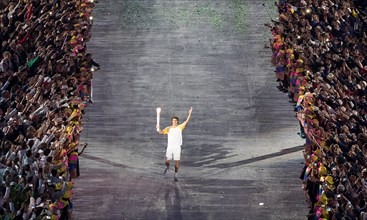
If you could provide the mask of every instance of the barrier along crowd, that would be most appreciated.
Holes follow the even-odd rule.
[[[362,0],[307,0],[287,1],[283,0],[276,3],[280,17],[270,25],[273,36],[271,40],[272,53],[272,62],[276,68],[276,77],[279,84],[278,89],[288,93],[290,100],[294,104],[297,117],[300,123],[300,135],[306,139],[304,154],[305,164],[301,177],[303,182],[302,186],[309,204],[309,210],[308,219],[317,220],[331,219],[340,220],[348,220],[367,219],[367,167],[366,163],[367,155],[367,104],[366,100],[367,86],[367,60],[365,59],[367,50],[367,2]]]
[[[91,101],[91,85],[93,66],[98,66],[87,52],[86,42],[90,40],[90,32],[93,19],[91,15],[94,5],[93,0],[73,0],[67,1],[51,0],[1,0],[0,5],[0,39],[1,43],[0,60],[0,151],[1,155],[0,162],[0,206],[0,219],[41,219],[70,219],[72,212],[73,179],[79,175],[78,157],[87,145],[79,142],[80,133],[83,129],[82,124],[82,118],[86,105]]]

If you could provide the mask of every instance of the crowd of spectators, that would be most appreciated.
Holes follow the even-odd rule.
[[[69,219],[72,211],[72,192],[73,184],[72,179],[78,177],[78,159],[79,151],[87,145],[79,143],[79,137],[82,130],[82,117],[85,107],[91,99],[91,82],[93,65],[97,65],[86,52],[86,43],[90,38],[90,31],[93,19],[91,13],[94,5],[93,0],[0,0],[0,40],[1,44],[0,59],[0,170],[0,219]]]
[[[308,219],[316,220],[325,219],[346,220],[367,219],[367,103],[366,99],[367,89],[367,1],[359,0],[282,0],[277,3],[279,18],[270,26],[273,36],[271,43],[273,53],[272,62],[276,67],[276,75],[280,90],[288,93],[290,100],[294,104],[301,127],[301,136],[306,138],[304,155],[305,161],[305,166],[301,176],[302,184],[310,209]]]

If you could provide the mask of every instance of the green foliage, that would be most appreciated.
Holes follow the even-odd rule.
[[[248,10],[248,5],[247,0],[232,0],[234,1],[235,13],[234,19],[237,32],[244,33],[246,29],[246,17]]]
[[[116,9],[115,13],[124,28],[135,28],[139,29],[143,28],[147,28],[153,24],[158,24],[162,25],[167,29],[175,29],[185,27],[190,27],[190,25],[202,25],[209,26],[219,31],[244,34],[246,27],[246,22],[248,10],[248,0],[229,0],[228,2],[224,1],[202,1],[198,0],[193,2],[166,2],[162,4],[155,4],[148,1],[134,0],[121,0],[116,2]]]

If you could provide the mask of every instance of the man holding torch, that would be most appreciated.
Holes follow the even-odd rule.
[[[165,175],[168,171],[170,166],[170,160],[174,160],[175,164],[175,168],[174,181],[178,181],[178,173],[180,157],[181,153],[182,137],[182,132],[189,121],[191,116],[192,111],[192,107],[190,107],[189,112],[187,118],[183,123],[179,124],[179,118],[175,116],[173,117],[172,117],[171,121],[172,125],[168,127],[167,127],[163,130],[160,129],[159,121],[160,113],[161,108],[157,108],[157,132],[160,134],[168,135],[168,142],[166,152],[166,158],[165,162],[166,166],[164,173]]]

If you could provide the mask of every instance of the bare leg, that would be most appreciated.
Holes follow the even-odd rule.
[[[76,168],[74,168],[74,169],[70,171],[70,176],[71,180],[72,178],[76,178],[77,177],[76,172]]]
[[[175,160],[175,168],[174,181],[178,181],[178,176],[179,164],[179,160]]]
[[[167,160],[166,158],[165,162],[166,166],[169,166],[170,164],[170,160]]]
[[[166,159],[165,161],[166,167],[164,171],[164,175],[165,174],[169,171],[170,161],[171,160]]]
[[[180,161],[179,160],[175,160],[175,173],[177,173],[179,169]]]

